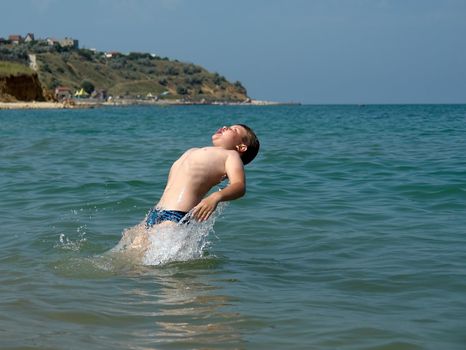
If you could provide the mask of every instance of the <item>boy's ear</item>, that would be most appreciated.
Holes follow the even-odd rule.
[[[236,146],[236,150],[240,153],[242,153],[246,152],[246,151],[248,147],[244,144],[240,144]]]

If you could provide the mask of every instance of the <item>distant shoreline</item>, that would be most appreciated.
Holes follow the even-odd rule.
[[[197,105],[216,105],[239,106],[267,106],[290,105],[300,105],[300,103],[286,103],[258,100],[252,100],[249,102],[223,102],[219,101],[208,103],[204,103],[188,101],[174,100],[161,100],[157,101],[143,100],[123,99],[109,102],[87,100],[76,100],[61,102],[26,101],[10,102],[0,102],[0,110],[34,109],[76,109],[93,108],[111,106],[119,107],[120,106],[146,106]]]
[[[42,102],[34,101],[28,102],[23,101],[19,102],[0,102],[0,110],[4,110],[27,109],[58,109],[65,108],[64,104],[59,102]]]

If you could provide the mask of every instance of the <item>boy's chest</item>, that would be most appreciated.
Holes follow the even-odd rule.
[[[214,152],[204,152],[200,149],[192,153],[177,166],[175,170],[179,175],[183,174],[183,176],[192,177],[202,177],[206,181],[218,182],[226,175],[225,164],[225,157],[218,153]]]

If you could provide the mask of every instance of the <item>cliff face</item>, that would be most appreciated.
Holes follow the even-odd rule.
[[[43,101],[45,100],[40,82],[38,77],[36,73],[32,74],[24,74],[4,76],[0,76],[0,100],[11,101],[17,100],[20,101]]]

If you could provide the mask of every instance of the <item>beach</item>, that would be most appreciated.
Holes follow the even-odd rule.
[[[23,109],[60,109],[65,108],[65,107],[64,103],[58,102],[46,102],[36,101],[32,101],[30,102],[0,102],[0,110]]]
[[[218,101],[206,103],[207,102],[201,102],[181,100],[170,100],[166,99],[156,100],[119,99],[121,100],[104,101],[98,100],[75,100],[59,102],[44,101],[33,101],[27,102],[23,101],[13,102],[0,102],[0,110],[29,109],[62,109],[85,108],[91,108],[107,106],[107,107],[143,105],[156,106],[181,105],[215,105],[238,106],[269,106],[292,105],[296,105],[300,103],[288,102],[282,102],[259,100],[253,99],[246,102],[238,102]]]

